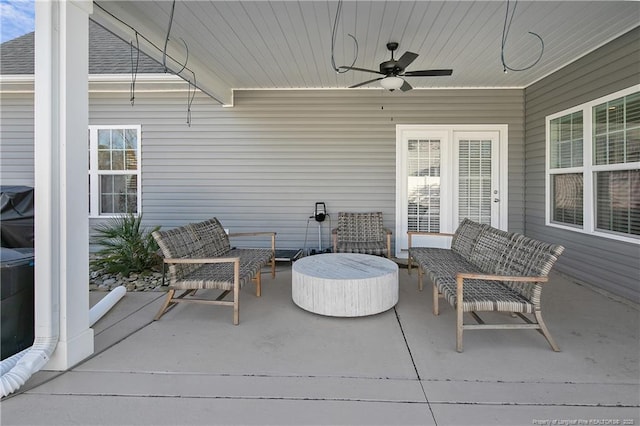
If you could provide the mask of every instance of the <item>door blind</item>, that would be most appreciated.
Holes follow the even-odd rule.
[[[408,219],[408,231],[440,232],[440,199],[441,179],[440,175],[441,165],[441,141],[437,139],[409,139],[408,144]]]
[[[492,157],[491,140],[479,140],[461,139],[459,143],[459,158],[458,211],[459,221],[467,218],[483,224],[491,224],[491,213]]]

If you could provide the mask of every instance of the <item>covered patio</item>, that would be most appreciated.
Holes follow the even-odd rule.
[[[529,73],[505,72],[500,63],[500,27],[506,20],[498,2],[371,2],[369,14],[349,3],[345,8],[336,59],[327,33],[317,37],[315,29],[330,29],[338,2],[213,2],[203,14],[201,2],[181,2],[174,21],[172,2],[102,2],[70,1],[38,2],[35,76],[8,76],[3,97],[3,129],[14,129],[3,136],[3,180],[36,186],[36,341],[43,348],[40,368],[18,391],[2,400],[2,424],[640,424],[638,269],[638,242],[634,235],[623,238],[549,226],[547,118],[554,114],[638,87],[638,7],[631,2],[598,2],[570,7],[570,2],[527,3],[519,36],[510,38],[509,63],[523,66],[536,57],[537,39],[526,34],[531,25],[541,23],[547,47],[543,62]],[[274,230],[283,249],[307,247],[309,205],[325,200],[333,211],[382,210],[395,238],[404,237],[407,209],[395,209],[402,195],[396,184],[407,177],[396,175],[403,141],[397,126],[473,126],[476,130],[496,124],[508,129],[500,154],[493,157],[509,190],[487,198],[490,205],[500,205],[500,226],[567,247],[543,295],[544,316],[562,352],[554,353],[541,336],[532,331],[482,331],[465,333],[465,353],[455,353],[455,311],[444,305],[439,318],[431,313],[431,290],[417,291],[416,277],[400,269],[400,301],[392,311],[358,319],[328,318],[303,311],[291,302],[291,265],[280,264],[276,281],[264,276],[262,298],[256,298],[250,287],[242,289],[240,326],[233,326],[229,309],[206,306],[178,306],[159,321],[151,321],[165,294],[161,292],[130,293],[92,328],[87,309],[105,294],[88,290],[89,229],[109,215],[88,216],[87,193],[98,194],[87,182],[87,126],[137,126],[143,136],[138,202],[148,224],[169,228],[216,215],[232,230]],[[182,89],[139,81],[135,108],[129,79],[92,80],[87,73],[89,16],[123,38],[130,54],[139,48],[161,63],[170,54],[170,71],[177,72],[188,44],[191,55]],[[420,51],[416,69],[455,68],[451,80],[413,79],[411,92],[359,88],[367,74],[341,73],[327,66],[328,58],[350,65],[349,28],[352,24],[363,47],[358,66],[376,69],[390,54],[381,41],[401,40],[401,51]],[[298,28],[313,44],[302,47],[294,31],[268,42],[256,36],[263,29]],[[159,50],[138,39],[148,37],[159,46],[169,41],[168,23],[174,24],[168,49]],[[251,21],[258,32],[228,30]],[[252,17],[234,24],[238,9]],[[441,163],[453,175],[456,166],[453,161]],[[393,242],[397,253],[407,249],[400,240]],[[225,39],[234,32],[253,39]],[[471,60],[475,57],[486,65],[483,72]],[[453,219],[439,230],[454,231]],[[456,31],[475,24],[482,30]],[[291,25],[280,24],[286,11]],[[296,75],[319,77],[307,82]],[[458,211],[441,217],[457,219]]]
[[[400,299],[395,308],[381,314],[359,318],[332,318],[309,313],[297,307],[291,300],[291,264],[279,262],[276,280],[264,273],[262,298],[256,298],[251,285],[242,289],[240,325],[233,327],[229,308],[197,305],[179,305],[157,322],[151,321],[165,294],[161,292],[128,293],[95,327],[95,355],[66,372],[39,371],[18,392],[2,401],[2,424],[13,424],[398,424],[482,425],[581,424],[639,424],[639,306],[575,282],[553,271],[543,294],[543,308],[548,325],[562,351],[555,354],[536,331],[491,330],[465,333],[465,352],[455,352],[455,312],[447,305],[436,318],[431,312],[431,290],[417,291],[415,271],[409,276],[405,267],[400,269]],[[91,303],[96,303],[105,293],[91,292]]]

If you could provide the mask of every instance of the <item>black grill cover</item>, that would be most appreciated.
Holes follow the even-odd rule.
[[[34,248],[34,188],[26,186],[0,186],[0,238],[2,247],[13,248]]]

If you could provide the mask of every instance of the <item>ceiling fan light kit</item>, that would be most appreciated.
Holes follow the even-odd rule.
[[[376,81],[380,81],[381,86],[390,91],[398,89],[404,92],[412,89],[412,86],[403,78],[408,77],[421,77],[448,76],[452,75],[452,69],[422,70],[405,72],[406,67],[410,65],[418,56],[418,54],[407,51],[397,61],[394,57],[394,52],[398,47],[398,43],[393,42],[389,42],[386,46],[391,53],[391,59],[383,62],[379,64],[379,71],[362,68],[346,66],[338,67],[341,69],[368,72],[384,76],[350,86],[350,88],[356,88]]]
[[[383,78],[380,82],[381,86],[386,89],[389,90],[393,90],[401,88],[405,81],[401,78],[396,76],[390,76]]]

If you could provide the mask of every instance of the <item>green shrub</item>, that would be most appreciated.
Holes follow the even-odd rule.
[[[160,258],[157,253],[158,246],[151,233],[160,229],[159,225],[150,230],[145,229],[141,226],[142,215],[127,214],[115,217],[95,228],[96,235],[92,238],[92,242],[102,247],[96,254],[96,257],[91,261],[91,265],[94,270],[102,269],[109,273],[120,273],[127,277],[131,272],[141,273],[158,268]]]

